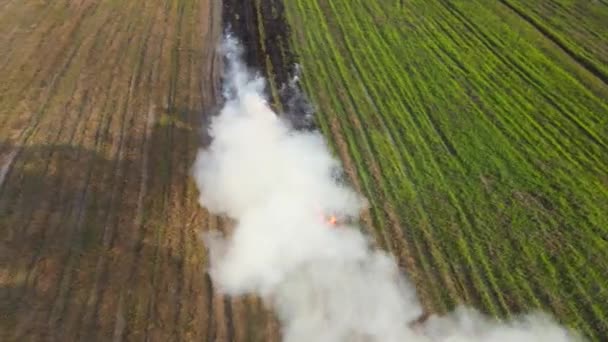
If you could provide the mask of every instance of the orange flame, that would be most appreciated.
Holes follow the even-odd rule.
[[[332,225],[336,225],[337,224],[337,220],[336,216],[333,215],[329,217],[328,222],[328,223]]]

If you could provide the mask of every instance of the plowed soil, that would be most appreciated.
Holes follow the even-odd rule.
[[[203,137],[201,130],[207,116],[216,106],[222,64],[215,51],[222,32],[222,9],[219,2],[206,0],[128,1],[20,1],[0,0],[0,258],[0,341],[58,341],[179,341],[276,340],[276,323],[256,299],[230,300],[216,294],[206,272],[206,256],[199,237],[202,230],[223,227],[223,221],[202,211],[197,202],[198,193],[188,173]]]

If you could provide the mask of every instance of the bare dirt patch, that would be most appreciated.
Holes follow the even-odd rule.
[[[0,310],[0,336],[3,341],[42,340],[214,340],[209,333],[216,321],[226,321],[225,314],[211,315],[213,291],[205,274],[206,256],[198,235],[213,219],[198,206],[196,189],[188,174],[197,149],[205,113],[215,105],[220,74],[215,49],[221,34],[221,9],[217,2],[172,0],[158,4],[147,1],[107,2],[94,0],[73,2],[45,1],[34,2],[2,1],[3,20],[0,24],[0,39],[6,43],[0,57],[0,105]]]

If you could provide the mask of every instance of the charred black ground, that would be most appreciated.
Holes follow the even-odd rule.
[[[280,105],[275,108],[292,123],[295,128],[301,130],[311,130],[316,128],[313,118],[313,109],[294,79],[298,74],[297,56],[292,52],[289,39],[291,30],[285,17],[283,1],[276,0],[263,0],[258,3],[254,1],[224,0],[223,5],[223,16],[224,28],[235,35],[244,46],[245,50],[244,56],[246,65],[255,70],[259,70],[269,80],[274,84],[278,93],[274,99]],[[273,96],[268,86],[266,90],[268,97]]]

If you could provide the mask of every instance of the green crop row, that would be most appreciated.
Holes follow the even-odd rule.
[[[606,29],[606,19],[608,15],[608,4],[597,1],[573,1],[567,0],[551,1],[547,0],[532,2],[517,0],[502,0],[501,2],[530,23],[571,56],[582,63],[606,83],[608,79],[608,46],[606,42],[608,38],[608,33]]]

